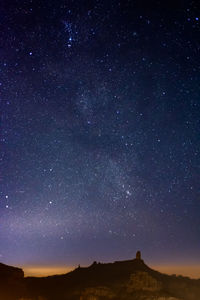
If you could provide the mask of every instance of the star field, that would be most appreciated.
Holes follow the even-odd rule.
[[[3,0],[1,6],[0,99],[0,246],[1,262],[20,265],[39,264],[73,265],[79,263],[89,263],[95,260],[108,261],[133,257],[136,250],[141,249],[149,260],[156,262],[161,261],[199,263],[200,209],[199,195],[200,167],[199,147],[200,113],[199,87],[200,73],[199,43],[200,19],[198,2],[192,1],[176,1],[172,4],[155,1],[147,3],[143,1],[15,1],[9,3]]]

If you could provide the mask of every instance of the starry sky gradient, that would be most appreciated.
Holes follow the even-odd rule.
[[[73,265],[90,263],[94,260],[108,261],[133,258],[137,249],[141,249],[146,259],[153,262],[200,264],[200,159],[199,155],[200,137],[200,17],[198,3],[194,1],[174,1],[173,5],[164,1],[109,1],[60,1],[2,0],[0,7],[0,195],[0,258],[2,262],[17,265]]]

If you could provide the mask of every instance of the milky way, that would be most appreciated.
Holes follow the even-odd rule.
[[[196,263],[200,260],[199,252],[200,220],[199,184],[200,180],[199,137],[200,95],[200,52],[199,35],[200,31],[199,10],[194,1],[175,1],[174,5],[155,0],[151,6],[142,1],[14,1],[2,1],[0,11],[1,16],[0,85],[0,241],[1,262],[19,265],[40,264],[72,265],[89,263],[95,260],[105,261],[132,258],[137,249],[141,249],[149,260],[156,262],[162,261]]]

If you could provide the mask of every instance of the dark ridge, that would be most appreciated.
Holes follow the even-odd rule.
[[[24,273],[22,269],[16,267],[10,266],[0,263],[0,277],[11,277],[22,278],[24,277]]]

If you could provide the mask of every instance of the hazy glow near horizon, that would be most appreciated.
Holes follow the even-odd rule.
[[[180,275],[188,277],[195,279],[200,279],[200,265],[161,265],[157,266],[153,266],[153,268],[159,271],[159,272],[169,274],[169,275],[176,274],[177,276]]]
[[[23,268],[25,276],[25,277],[30,276],[35,276],[39,277],[55,275],[64,274],[69,272],[74,269],[74,267],[70,267],[54,266],[28,266]]]

